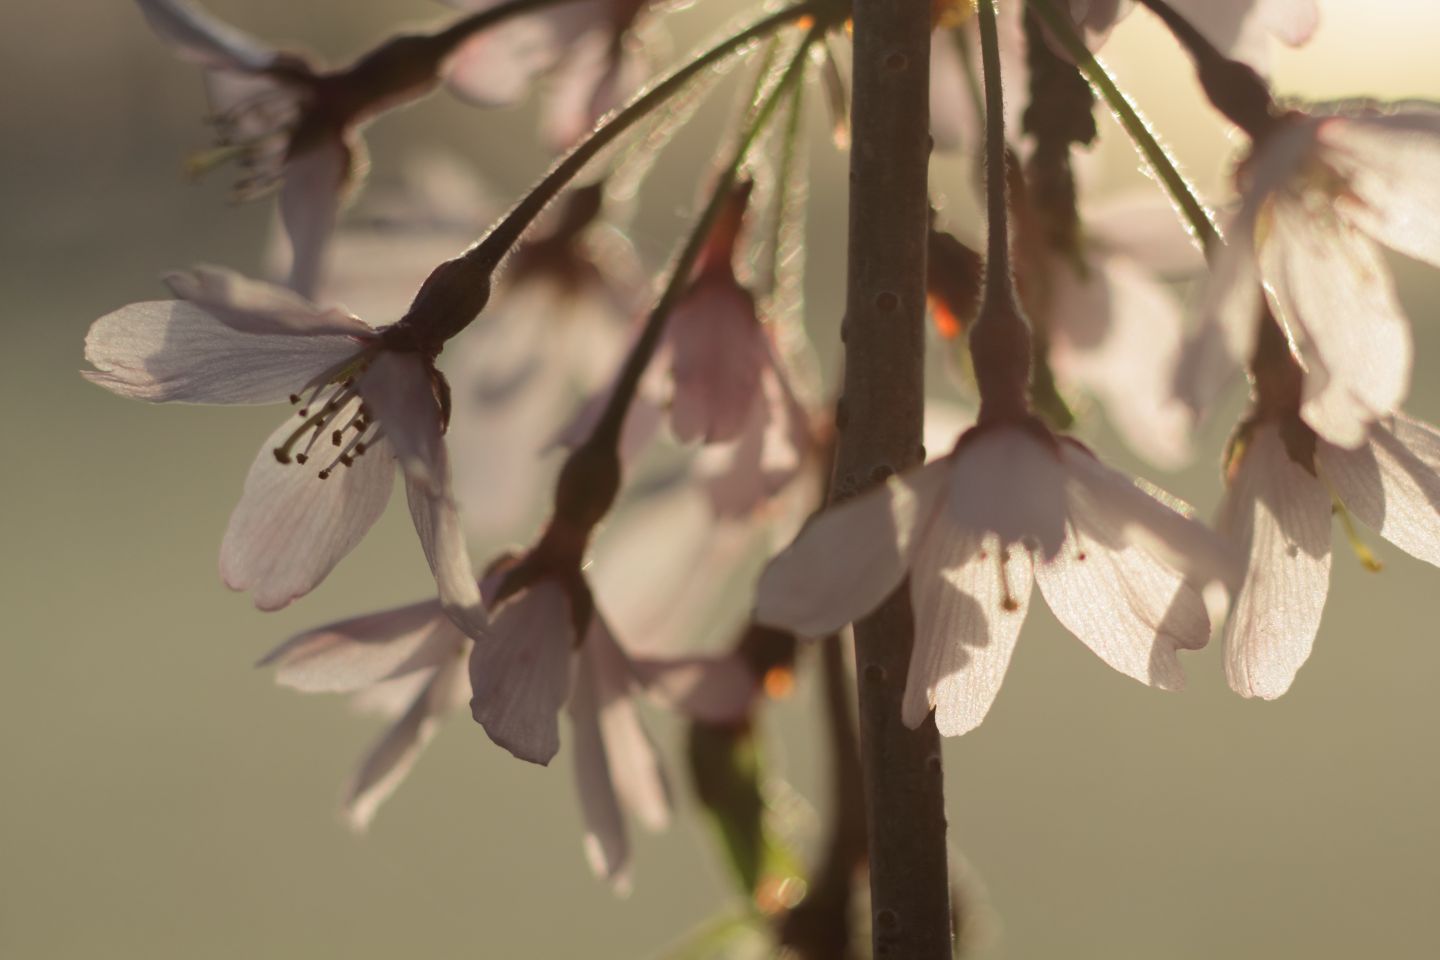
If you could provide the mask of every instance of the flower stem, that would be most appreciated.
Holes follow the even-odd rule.
[[[1139,153],[1163,186],[1194,238],[1209,256],[1224,241],[1213,215],[1158,138],[1136,106],[1119,87],[1105,65],[1088,50],[1070,18],[1059,9],[1054,0],[1028,0],[1030,8],[1034,9],[1126,131]]]
[[[766,92],[763,87],[768,70],[761,71],[759,83],[752,105],[732,154],[719,173],[708,200],[671,267],[669,279],[638,338],[627,355],[616,384],[587,444],[618,445],[622,427],[644,371],[652,358],[674,307],[689,285],[693,271],[714,225],[729,201],[749,152],[790,90],[801,79],[811,44],[823,34],[823,28],[813,25],[784,70]]]
[[[845,499],[922,460],[925,282],[928,211],[927,173],[930,148],[928,105],[931,4],[928,0],[864,0],[853,7],[854,35],[847,302],[842,334],[846,349],[844,388],[837,415],[838,442],[832,498]],[[908,585],[904,585],[873,613],[855,624],[860,733],[868,827],[874,956],[916,960],[948,960],[952,953],[942,771],[938,733],[931,718],[915,731],[901,723],[901,704],[914,637]]]

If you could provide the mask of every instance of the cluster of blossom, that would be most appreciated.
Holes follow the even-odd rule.
[[[1236,210],[1222,233],[1093,55],[1131,5],[1117,0],[1001,0],[993,38],[967,1],[935,3],[930,122],[939,149],[988,148],[989,250],[983,257],[937,223],[930,235],[929,292],[937,337],[979,403],[962,425],[937,403],[931,448],[950,451],[820,513],[833,419],[816,383],[797,307],[803,90],[813,75],[843,118],[846,0],[802,0],[754,18],[648,83],[657,4],[646,0],[451,0],[466,11],[436,31],[393,37],[341,70],[260,43],[182,0],[138,0],[141,12],[180,58],[202,66],[220,144],[197,164],[240,163],[239,200],[275,193],[291,253],[286,288],[205,266],[165,278],[174,299],[126,306],[96,321],[86,341],[89,379],[120,395],[156,402],[289,403],[296,409],[261,446],[221,545],[221,579],[272,611],[314,590],[384,512],[398,465],[437,597],[307,631],[264,658],[284,685],[350,694],[395,718],[355,775],[345,808],[362,827],[405,775],[442,716],[465,704],[496,745],[541,765],[557,755],[564,707],[592,866],[618,884],[628,875],[624,812],[655,828],[669,819],[669,789],[635,703],[642,696],[708,725],[745,724],[783,652],[757,652],[757,626],[828,639],[908,583],[916,629],[902,718],[955,736],[980,724],[998,692],[1035,585],[1060,622],[1116,671],[1161,689],[1183,684],[1178,652],[1204,646],[1222,615],[1229,683],[1244,696],[1279,697],[1310,653],[1327,592],[1333,514],[1355,540],[1352,515],[1413,556],[1440,565],[1440,431],[1403,414],[1413,350],[1381,248],[1440,265],[1440,110],[1424,105],[1277,106],[1263,77],[1270,40],[1301,44],[1317,26],[1315,0],[1140,0],[1188,50],[1208,99],[1251,141],[1236,171]],[[544,79],[543,137],[560,157],[541,181],[492,226],[465,177],[429,175],[403,204],[344,207],[365,174],[361,126],[442,86],[481,107],[515,102]],[[752,77],[699,215],[653,304],[606,187],[657,148],[709,73],[748,57]],[[1071,435],[1071,401],[1089,394],[1136,453],[1165,469],[1192,458],[1191,431],[1240,371],[1247,371],[1253,403],[1225,455],[1225,499],[1213,529],[1159,490],[1115,471]],[[1082,204],[1073,157],[1096,137],[1094,90],[1121,116],[1191,234],[1172,243],[1149,207]],[[555,494],[533,544],[472,569],[470,547],[538,511],[537,490]],[[1198,319],[1187,324],[1171,281],[1201,268]],[[728,652],[694,652],[717,625],[735,640]],[[374,325],[335,305],[370,301]]]

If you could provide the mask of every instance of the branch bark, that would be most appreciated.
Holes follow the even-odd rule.
[[[836,416],[839,435],[832,495],[841,500],[922,461],[923,381],[928,158],[930,150],[928,102],[931,0],[855,0],[847,308],[842,333],[847,348],[844,393]],[[952,950],[940,744],[932,719],[913,732],[901,723],[901,702],[914,636],[907,582],[873,614],[855,625],[860,730],[867,810],[875,956],[913,960],[948,960]]]

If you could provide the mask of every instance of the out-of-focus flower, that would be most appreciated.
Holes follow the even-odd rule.
[[[296,636],[266,655],[258,665],[275,668],[276,682],[299,691],[352,694],[355,706],[390,717],[393,722],[367,751],[346,789],[342,808],[348,825],[359,831],[367,828],[381,804],[401,785],[443,718],[463,706],[469,695],[465,663],[471,642],[444,613],[438,601],[429,601],[337,622]]]
[[[1318,0],[1168,0],[1169,6],[1193,26],[1226,57],[1242,61],[1259,70],[1266,70],[1270,60],[1270,40],[1276,39],[1292,47],[1307,43],[1319,25]],[[1108,36],[1112,28],[1134,8],[1131,0],[1069,0],[1070,15],[1092,49],[1097,49]]]
[[[971,4],[964,4],[964,15],[941,18],[932,37],[930,77],[930,124],[935,145],[941,150],[971,149],[978,151],[982,142],[984,125],[979,73],[980,55],[978,28]],[[1002,3],[996,12],[1003,72],[1007,89],[1017,91],[1028,89],[1028,79],[1023,22],[1023,3]],[[1018,130],[1026,102],[1022,96],[1006,96],[1006,128]]]
[[[629,847],[623,812],[628,811],[650,829],[666,827],[670,812],[669,794],[655,749],[641,723],[634,699],[639,692],[692,717],[722,724],[744,716],[755,693],[755,682],[742,662],[736,657],[634,658],[621,648],[583,585],[544,577],[498,603],[490,636],[477,642],[470,657],[471,713],[494,741],[520,759],[547,765],[560,748],[559,711],[566,706],[571,722],[577,787],[586,828],[585,850],[593,871],[623,891],[628,885]]]
[[[456,464],[456,482],[470,532],[481,535],[514,534],[517,523],[531,522],[539,500],[552,484],[558,464],[550,454],[558,429],[588,397],[601,389],[618,365],[646,287],[632,248],[623,233],[601,221],[603,186],[593,185],[574,191],[540,233],[526,240],[512,258],[485,312],[452,344],[447,369],[454,387],[457,430],[452,439]]]
[[[1440,430],[1397,413],[1371,425],[1361,446],[1351,450],[1316,437],[1297,421],[1264,420],[1241,431],[1229,469],[1229,487],[1219,515],[1219,530],[1239,544],[1250,562],[1225,632],[1227,678],[1232,688],[1245,696],[1272,699],[1285,693],[1312,650],[1326,598],[1331,560],[1332,514],[1336,503],[1396,546],[1419,559],[1440,567]]]
[[[360,540],[384,510],[392,491],[395,461],[403,468],[412,517],[447,611],[472,634],[482,631],[485,621],[451,494],[448,457],[443,439],[448,413],[448,389],[427,355],[397,326],[376,330],[346,311],[322,308],[286,290],[211,267],[166,278],[179,300],[132,304],[97,320],[86,337],[87,378],[121,396],[156,402],[255,404],[289,401],[300,409],[261,446],[221,545],[220,575],[232,589],[249,590],[260,609],[276,609],[311,591]]]
[[[1255,149],[1241,171],[1243,204],[1227,231],[1228,243],[1218,258],[1208,283],[1203,324],[1182,368],[1182,391],[1194,409],[1205,410],[1230,374],[1254,350],[1263,297],[1281,325],[1306,375],[1300,415],[1323,439],[1351,448],[1364,443],[1372,422],[1397,410],[1409,389],[1413,349],[1411,331],[1398,303],[1381,246],[1440,266],[1440,110],[1408,113],[1291,117]]]
[[[1098,460],[1074,441],[1053,439],[1042,427],[1006,423],[968,431],[951,454],[821,514],[767,569],[758,591],[757,620],[810,636],[825,636],[870,612],[909,576],[916,623],[915,646],[902,707],[905,723],[918,726],[933,707],[940,732],[957,736],[979,725],[994,700],[1012,652],[1035,583],[1060,622],[1113,668],[1145,683],[1173,690],[1184,682],[1176,651],[1205,645],[1211,625],[1199,588],[1210,582],[1235,583],[1237,572],[1228,546],[1205,527]]]
[[[510,21],[467,42],[448,65],[446,83],[460,96],[485,105],[520,99],[538,77],[548,74],[551,80],[540,125],[546,142],[557,151],[566,150],[643,83],[647,64],[637,32],[656,0],[577,0]],[[500,0],[445,0],[450,6],[475,11],[495,7]]]

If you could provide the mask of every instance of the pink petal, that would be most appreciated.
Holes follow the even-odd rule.
[[[1088,277],[1081,278],[1067,262],[1055,261],[1051,270],[1055,308],[1050,324],[1051,342],[1050,358],[1055,374],[1067,387],[1079,387],[1097,396],[1104,404],[1106,415],[1129,446],[1154,465],[1176,470],[1191,459],[1190,413],[1174,391],[1185,322],[1173,293],[1132,261],[1118,256],[1091,256]]]
[[[225,325],[239,332],[267,336],[345,336],[363,339],[373,337],[373,329],[356,317],[337,309],[325,310],[290,291],[261,281],[253,280],[221,267],[199,266],[190,271],[171,273],[164,278],[167,286],[180,298],[192,303]]]
[[[1084,534],[1115,550],[1136,547],[1198,588],[1214,582],[1232,588],[1241,578],[1240,560],[1233,547],[1191,516],[1187,505],[1152,487],[1143,487],[1131,478],[1102,464],[1095,456],[1071,442],[1063,442],[1061,453],[1065,468],[1066,506],[1071,524],[1082,524]]]
[[[1204,252],[1171,203],[1157,194],[1153,187],[1123,191],[1085,208],[1083,217],[1089,241],[1107,252],[1129,259],[1145,270],[1167,277],[1198,276],[1205,268]]]
[[[1021,544],[1051,557],[1058,552],[1066,536],[1061,462],[1058,453],[1028,431],[1007,426],[970,433],[953,455],[954,468],[947,495],[946,509],[952,522],[969,533],[995,532],[1006,546]]]
[[[975,112],[975,101],[956,44],[969,42],[968,33],[957,40],[953,30],[938,30],[932,35],[930,65],[930,129],[936,148],[947,151],[963,148],[976,149],[980,142],[980,124]]]
[[[267,654],[257,665],[276,668],[277,683],[305,692],[352,692],[417,671],[432,669],[456,655],[466,640],[445,617],[436,601],[430,600],[337,622],[297,635]]]
[[[1210,531],[1164,507],[1117,474],[1101,483],[1086,482],[1072,486],[1070,501],[1071,534],[1059,556],[1037,565],[1035,575],[1045,600],[1060,622],[1112,668],[1139,681],[1165,689],[1180,689],[1185,679],[1175,651],[1202,648],[1209,639],[1210,625],[1204,601],[1196,585],[1185,582],[1185,574],[1166,556],[1171,550],[1150,551],[1146,538],[1135,536],[1136,528],[1160,532],[1166,545],[1184,554],[1184,538],[1204,543],[1202,550],[1220,552],[1225,548]],[[1076,452],[1073,460],[1092,459],[1086,454]],[[1186,524],[1191,530],[1169,530]]]
[[[1242,61],[1263,72],[1270,66],[1269,43],[1272,35],[1291,46],[1298,46],[1307,41],[1318,26],[1319,13],[1315,0],[1172,0],[1172,7],[1225,55]]]
[[[947,459],[889,479],[885,484],[827,510],[808,524],[790,546],[771,561],[761,577],[757,593],[755,619],[760,623],[784,628],[808,637],[824,637],[872,611],[899,586],[906,573],[918,541],[948,494],[953,462]]]
[[[1345,447],[1363,444],[1370,421],[1398,409],[1409,389],[1413,350],[1409,325],[1397,301],[1389,271],[1374,243],[1338,219],[1317,217],[1307,206],[1295,201],[1276,203],[1265,254],[1265,268],[1278,318],[1295,339],[1306,371],[1302,417],[1322,437]]]
[[[759,322],[753,297],[729,276],[702,277],[675,308],[669,325],[674,391],[671,412],[671,426],[680,441],[723,442],[737,438],[760,394],[761,374],[766,365],[768,354],[764,331]]]
[[[596,875],[606,880],[621,894],[628,893],[630,886],[629,867],[630,845],[620,803],[612,777],[600,722],[600,703],[590,671],[582,671],[569,706],[573,734],[572,755],[574,760],[576,785],[585,829],[584,847],[587,860]]]
[[[560,586],[547,580],[534,585],[502,606],[494,619],[488,636],[476,640],[470,661],[472,715],[494,742],[520,759],[546,765],[559,750],[558,711],[569,696],[574,631],[569,602]]]
[[[483,636],[489,625],[481,595],[469,558],[465,537],[455,502],[449,491],[447,468],[443,461],[439,464],[445,481],[438,495],[420,486],[412,477],[406,476],[407,500],[413,522],[437,586],[440,604],[451,621],[472,639]]]
[[[1321,140],[1333,148],[1333,160],[1342,171],[1356,200],[1340,203],[1346,217],[1377,241],[1410,257],[1440,266],[1440,112],[1405,112],[1381,116],[1332,119],[1320,127]]]
[[[367,405],[371,407],[407,476],[434,497],[446,493],[448,486],[448,464],[444,448],[439,406],[428,365],[418,354],[381,350],[374,357],[357,382],[357,388]]]
[[[354,177],[358,165],[354,145],[337,138],[327,138],[292,155],[286,161],[279,201],[281,217],[291,245],[292,257],[289,286],[304,297],[314,297],[318,292],[324,271],[327,248],[334,231],[344,192]]]
[[[1257,220],[1267,195],[1256,193],[1247,196],[1245,206],[1226,228],[1226,243],[1218,251],[1202,288],[1200,324],[1182,349],[1176,376],[1176,392],[1198,419],[1213,409],[1225,389],[1235,380],[1253,352],[1263,302],[1255,239]]]
[[[121,396],[155,402],[243,404],[280,402],[306,385],[313,378],[356,354],[360,346],[349,336],[284,337],[242,333],[217,321],[212,315],[182,300],[131,304],[95,321],[86,337],[85,357],[96,369],[82,374],[93,382]]]
[[[137,0],[143,14],[153,29],[162,39],[176,48],[176,52],[182,59],[210,67],[261,71],[271,66],[276,56],[275,51],[230,25],[222,22],[194,5],[180,0]]]
[[[1033,582],[1031,554],[1021,547],[1006,547],[995,534],[967,530],[942,514],[927,532],[914,560],[910,592],[915,615],[915,640],[902,703],[902,719],[909,727],[917,727],[934,708],[937,728],[945,736],[959,736],[980,725],[998,693],[1026,615]]]
[[[622,104],[645,83],[649,66],[631,37],[622,41],[619,50],[615,50],[612,32],[608,29],[591,32],[571,44],[551,81],[543,107],[540,124],[544,141],[556,152],[567,150],[580,140],[609,112]]]
[[[546,17],[530,16],[513,18],[478,34],[461,46],[442,68],[447,87],[459,98],[480,107],[494,107],[514,104],[525,96],[536,78],[553,67],[563,54],[553,25]]]
[[[1418,559],[1440,566],[1440,431],[1428,424],[1398,414],[1378,422],[1371,428],[1369,444],[1351,451],[1322,442],[1316,450],[1323,478],[1331,484],[1344,505],[1363,522],[1377,531],[1387,540]]]
[[[340,451],[321,438],[307,463],[279,463],[274,450],[283,446],[302,420],[293,416],[271,435],[259,451],[245,480],[243,495],[232,514],[221,546],[220,571],[223,581],[232,589],[249,591],[259,609],[276,610],[312,590],[361,539],[383,512],[394,484],[394,459],[387,442],[376,443],[348,467],[335,465],[326,480],[317,476]],[[340,411],[340,423],[348,419],[350,411]]]
[[[580,652],[580,675],[577,679],[576,694],[581,694],[587,673],[599,716],[599,724],[611,780],[624,808],[636,816],[649,830],[661,830],[668,826],[671,813],[670,795],[654,745],[642,725],[632,697],[636,687],[636,672],[629,658],[621,649],[602,618],[596,615]]]
[[[453,658],[432,677],[399,720],[389,728],[368,752],[347,788],[343,809],[348,824],[357,831],[366,830],[382,803],[391,796],[408,775],[419,755],[437,730],[440,719],[454,706],[454,690],[463,676],[459,660]]]
[[[1230,687],[1245,697],[1276,698],[1286,692],[1311,652],[1326,599],[1331,561],[1331,497],[1321,482],[1290,458],[1275,427],[1263,426],[1253,432],[1220,512],[1219,529],[1243,549],[1250,564],[1225,631],[1226,671]]]

